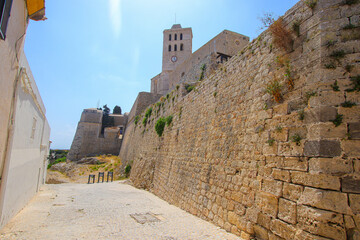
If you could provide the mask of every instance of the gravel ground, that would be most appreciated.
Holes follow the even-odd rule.
[[[78,239],[100,239],[143,240],[147,239],[166,240],[199,240],[203,239],[238,240],[241,239],[212,224],[194,216],[162,200],[149,192],[137,189],[132,186],[119,182],[92,184],[67,184],[45,185],[29,204],[8,223],[0,232],[0,239],[32,240],[51,239],[73,240]]]

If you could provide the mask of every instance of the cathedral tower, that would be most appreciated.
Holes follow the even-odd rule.
[[[162,72],[158,75],[151,79],[151,92],[159,94],[166,94],[169,90],[169,76],[177,66],[178,66],[191,56],[192,52],[192,28],[182,28],[180,24],[174,24],[171,29],[167,29],[163,31],[163,51],[162,68]]]
[[[172,71],[192,54],[192,28],[182,28],[180,24],[174,24],[171,29],[164,30],[163,35],[163,54],[162,67],[162,71]]]

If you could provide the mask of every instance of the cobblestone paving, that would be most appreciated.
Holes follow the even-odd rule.
[[[32,240],[51,239],[64,239],[68,240],[83,239],[100,239],[143,240],[147,239],[166,240],[199,240],[203,239],[238,240],[241,239],[223,230],[176,207],[169,204],[150,193],[119,182],[94,184],[71,184],[45,185],[34,199],[0,231],[0,239]]]

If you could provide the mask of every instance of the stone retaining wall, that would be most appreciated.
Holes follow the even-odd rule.
[[[359,20],[360,4],[347,5],[341,0],[318,0],[314,9],[309,8],[302,0],[286,13],[283,19],[294,40],[293,51],[286,53],[272,43],[272,34],[267,31],[254,40],[244,51],[233,57],[213,74],[200,82],[193,91],[183,96],[183,88],[176,89],[153,106],[152,114],[145,127],[142,123],[144,111],[136,125],[133,120],[128,124],[120,154],[123,162],[133,162],[131,178],[135,186],[147,189],[165,200],[244,238],[273,239],[360,239],[360,101],[359,84],[360,66]],[[278,103],[264,90],[273,79],[280,81],[283,100]],[[173,115],[172,123],[166,127],[160,138],[154,129],[157,119]],[[300,27],[299,36],[292,30],[294,21],[298,21]],[[295,84],[294,89],[288,87],[292,80]]]

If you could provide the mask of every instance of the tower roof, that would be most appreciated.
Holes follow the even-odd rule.
[[[178,29],[182,28],[181,25],[182,24],[174,24],[171,29]]]

